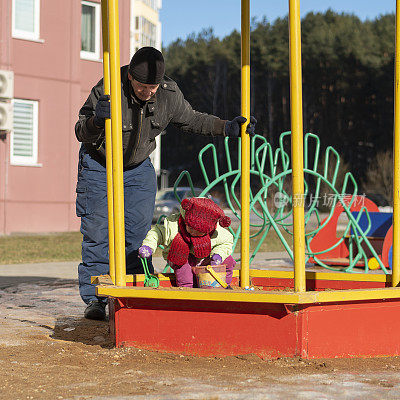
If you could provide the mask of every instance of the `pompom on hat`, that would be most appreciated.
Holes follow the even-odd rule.
[[[226,228],[230,226],[231,222],[230,218],[226,216],[221,208],[210,199],[206,198],[194,197],[196,198],[184,199],[181,204],[182,209],[185,210],[184,221],[187,225],[196,230],[203,233],[208,234],[215,230],[217,222],[221,227]]]

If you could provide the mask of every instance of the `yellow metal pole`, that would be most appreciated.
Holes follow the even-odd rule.
[[[290,86],[291,108],[291,125],[292,173],[293,218],[294,274],[294,281],[295,291],[302,292],[306,290],[305,279],[305,243],[304,220],[304,187],[303,164],[303,145],[302,102],[302,82],[301,59],[301,39],[300,16],[300,0],[289,0],[289,36],[290,58]]]
[[[112,145],[113,194],[115,242],[115,271],[116,279],[115,284],[118,286],[126,286],[125,249],[124,207],[123,159],[122,148],[122,126],[121,103],[121,87],[120,64],[118,0],[109,0],[108,18],[109,24],[110,75],[111,93],[111,111]]]
[[[106,119],[105,124],[106,163],[107,179],[107,191],[108,211],[109,261],[109,269],[110,277],[115,285],[115,252],[114,229],[113,198],[112,164],[111,119]],[[108,18],[108,0],[101,0],[102,16],[102,27],[103,49],[103,76],[104,94],[109,95],[110,93],[110,68],[109,45]]]
[[[400,279],[400,250],[399,246],[400,236],[400,0],[396,0],[396,28],[395,51],[395,83],[394,106],[394,166],[393,189],[393,229],[392,270],[392,286],[394,287],[398,286]]]
[[[241,115],[247,118],[247,123],[242,125],[241,136],[241,258],[240,281],[241,287],[249,286],[249,259],[250,213],[250,137],[246,132],[246,128],[250,118],[250,9],[249,0],[242,0],[241,3]]]

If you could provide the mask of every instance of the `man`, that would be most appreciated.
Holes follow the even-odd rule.
[[[144,273],[138,255],[138,249],[150,228],[153,214],[156,191],[156,175],[149,157],[156,147],[155,138],[171,123],[184,131],[208,135],[216,135],[236,137],[240,134],[240,126],[247,120],[241,116],[235,118],[231,121],[222,120],[217,117],[195,111],[186,100],[175,82],[164,75],[165,68],[162,54],[153,47],[145,47],[136,51],[129,65],[121,67],[121,93],[124,181],[126,268],[127,274]],[[76,208],[77,214],[81,218],[82,246],[82,261],[78,268],[80,294],[87,307],[83,316],[89,319],[104,320],[106,300],[95,296],[95,288],[90,282],[91,276],[109,273],[108,258],[108,224],[105,158],[105,119],[110,117],[110,106],[109,97],[103,94],[103,79],[94,87],[79,113],[79,119],[75,127],[76,138],[82,143],[79,155]],[[248,133],[254,134],[255,119],[252,117],[247,129]],[[150,259],[149,270],[154,271]]]

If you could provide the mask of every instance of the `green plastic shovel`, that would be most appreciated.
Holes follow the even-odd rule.
[[[143,267],[145,275],[144,285],[145,287],[149,287],[158,288],[160,283],[159,280],[159,278],[151,274],[150,274],[147,263],[147,259],[145,258],[141,258],[141,260]]]

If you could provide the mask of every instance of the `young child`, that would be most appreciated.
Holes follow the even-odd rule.
[[[163,223],[154,225],[150,230],[139,249],[139,255],[144,258],[150,257],[160,243],[164,246],[163,256],[174,270],[178,287],[193,287],[194,279],[193,266],[225,264],[227,272],[226,283],[231,284],[233,269],[236,263],[231,255],[233,247],[233,235],[225,228],[229,227],[231,221],[229,217],[225,216],[223,210],[209,198],[199,198],[184,199],[181,204],[181,213],[173,214],[164,219]]]

